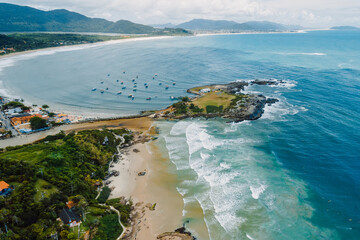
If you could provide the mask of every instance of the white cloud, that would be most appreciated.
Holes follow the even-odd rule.
[[[27,5],[45,10],[63,8],[81,13],[88,16],[104,18],[115,21],[121,19],[126,19],[137,22],[146,24],[171,22],[178,23],[195,18],[222,19],[239,21],[256,20],[267,20],[290,24],[300,24],[304,26],[312,26],[316,27],[333,25],[350,24],[360,26],[359,18],[360,12],[360,4],[359,0],[342,0],[341,3],[337,0],[228,0],[125,0],[64,0],[60,1],[50,0],[4,0],[7,2],[22,5]]]

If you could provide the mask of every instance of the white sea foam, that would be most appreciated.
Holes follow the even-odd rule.
[[[226,170],[231,169],[231,164],[225,163],[220,163],[220,167]]]
[[[283,53],[281,54],[288,55],[300,55],[315,56],[323,56],[327,55],[326,53],[314,52],[296,52],[292,53]]]
[[[189,153],[190,155],[199,150],[203,148],[203,143],[201,139],[199,139],[200,134],[203,132],[206,125],[196,122],[192,122],[186,129],[186,139],[189,149]]]
[[[252,196],[254,199],[258,199],[262,193],[266,190],[267,187],[264,185],[260,185],[259,187],[251,186],[250,187],[251,193],[252,191]]]
[[[187,121],[180,121],[178,122],[171,128],[170,135],[179,135],[184,134],[186,133],[186,129],[191,123]]]
[[[250,235],[246,233],[246,237],[251,240],[256,240],[250,236]]]
[[[209,150],[213,150],[215,148],[224,144],[224,141],[218,140],[213,137],[206,132],[206,130],[202,130],[204,131],[201,131],[199,137],[204,148],[208,149]]]

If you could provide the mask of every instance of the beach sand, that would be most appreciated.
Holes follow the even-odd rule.
[[[114,189],[109,198],[115,198],[123,196],[127,198],[131,197],[135,206],[136,216],[133,221],[132,226],[133,234],[126,239],[153,240],[160,234],[166,232],[171,232],[182,226],[182,217],[183,201],[181,196],[177,191],[175,186],[176,182],[176,178],[174,174],[174,167],[168,159],[159,150],[153,142],[138,143],[128,148],[123,150],[122,159],[109,170],[118,170],[121,175],[111,177],[109,187]],[[155,211],[151,211],[148,207],[154,204],[156,203]],[[146,171],[146,176],[137,176],[140,171]],[[140,151],[135,153],[134,149]]]

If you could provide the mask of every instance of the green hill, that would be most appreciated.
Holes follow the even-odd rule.
[[[0,32],[34,32],[38,31],[49,32],[100,32],[114,33],[135,34],[150,34],[156,30],[152,27],[134,23],[129,21],[123,20],[116,22],[112,22],[104,19],[94,18],[90,18],[80,14],[63,9],[50,11],[42,11],[34,8],[4,3],[0,3]]]

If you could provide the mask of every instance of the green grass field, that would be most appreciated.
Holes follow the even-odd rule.
[[[230,106],[232,100],[236,98],[234,95],[232,95],[222,92],[211,92],[207,93],[193,101],[191,102],[195,105],[201,108],[206,109],[206,106],[211,106],[209,105],[220,107],[218,106],[223,106],[224,109]]]

